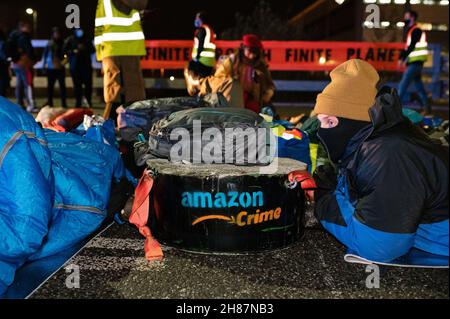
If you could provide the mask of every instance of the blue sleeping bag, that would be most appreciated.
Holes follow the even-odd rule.
[[[112,181],[126,177],[127,173],[118,151],[113,147],[69,133],[58,133],[40,128],[32,116],[10,101],[0,97],[0,123],[2,128],[0,132],[0,298],[14,279],[15,271],[26,262],[54,255],[72,246],[87,237],[100,227],[106,217]]]

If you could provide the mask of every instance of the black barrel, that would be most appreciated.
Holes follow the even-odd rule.
[[[300,162],[288,159],[280,159],[276,173],[265,173],[260,171],[260,167],[239,167],[228,165],[191,165],[173,164],[165,160],[150,160],[147,165],[154,176],[155,183],[151,193],[149,225],[156,238],[164,244],[186,250],[202,252],[217,252],[238,253],[253,252],[283,248],[299,240],[304,232],[304,221],[305,199],[304,192],[298,187],[293,189],[287,186],[287,177],[290,171],[306,169],[306,165]]]

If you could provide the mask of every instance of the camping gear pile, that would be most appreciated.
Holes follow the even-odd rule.
[[[0,135],[0,295],[4,294],[8,286],[13,282],[16,270],[28,263],[63,252],[86,238],[100,228],[109,215],[116,213],[122,209],[128,197],[134,188],[134,180],[126,170],[117,148],[73,133],[63,133],[42,129],[30,114],[0,96],[0,121],[2,128]],[[111,193],[121,194],[120,198],[111,198]]]
[[[303,233],[306,196],[301,186],[314,187],[307,171],[310,166],[309,141],[306,134],[292,127],[284,127],[278,122],[269,123],[261,116],[247,109],[230,107],[217,98],[215,103],[206,103],[199,98],[181,98],[142,101],[120,109],[118,123],[122,138],[130,142],[134,139],[135,162],[144,172],[135,193],[135,200],[129,221],[136,226],[146,239],[145,248],[147,259],[152,260],[164,258],[159,241],[175,247],[192,251],[238,253],[286,247],[300,238]],[[243,144],[236,141],[248,132],[258,132],[257,138],[247,138]],[[285,141],[280,152],[277,139]],[[287,178],[292,171],[298,172],[293,179]],[[288,159],[276,157],[279,152]],[[236,135],[226,135],[232,131]],[[297,160],[304,159],[305,164]]]

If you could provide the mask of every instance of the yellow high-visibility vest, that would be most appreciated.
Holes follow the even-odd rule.
[[[98,0],[95,23],[95,36],[94,40],[97,56],[97,60],[101,61],[104,58],[114,56],[143,56],[146,54],[145,45],[145,37],[142,29],[140,16],[138,11],[133,9],[128,15],[118,10],[114,5],[111,0]]]
[[[216,52],[215,35],[211,28],[207,25],[205,23],[202,27],[206,30],[206,38],[205,36],[203,51],[200,53],[199,62],[204,65],[210,67],[214,67],[216,63]],[[199,44],[197,37],[194,37],[194,46],[192,52],[192,59],[196,59],[198,54]]]
[[[410,53],[407,59],[407,63],[418,62],[426,62],[428,58],[429,51],[428,50],[427,36],[424,30],[422,30],[422,33],[420,41],[416,43],[415,49]],[[408,49],[412,41],[412,34],[415,29],[420,28],[416,25],[409,30],[407,38],[406,49]]]

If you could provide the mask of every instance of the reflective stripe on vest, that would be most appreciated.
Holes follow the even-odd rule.
[[[203,49],[200,53],[200,57],[199,62],[206,66],[213,67],[216,62],[216,44],[214,43],[215,35],[212,31],[210,27],[206,25],[201,26],[206,30],[206,34]],[[192,59],[197,58],[199,46],[199,41],[195,36],[194,41],[194,47],[192,53]]]
[[[122,41],[141,40],[145,40],[145,36],[144,36],[143,32],[125,32],[121,33],[116,32],[112,33],[105,33],[99,36],[95,37],[94,41],[95,45],[99,45],[104,42]]]
[[[409,63],[416,62],[426,62],[428,58],[429,51],[428,50],[428,45],[427,41],[426,32],[422,30],[422,34],[420,39],[419,42],[417,42],[415,47],[413,51],[409,54],[407,62]],[[416,25],[409,30],[407,38],[406,49],[408,49],[412,41],[412,32],[419,27]]]
[[[95,19],[95,25],[96,27],[108,25],[125,26],[130,26],[135,23],[133,22],[140,21],[140,16],[139,12],[135,12],[132,16],[131,18],[115,17],[107,17],[99,18]]]
[[[98,3],[95,22],[95,35],[94,42],[96,46],[97,55],[97,59],[101,60],[106,57],[115,56],[141,56],[145,55],[145,36],[143,32],[139,13],[137,10],[133,10],[128,14],[123,13],[116,8],[110,0],[99,0]]]

